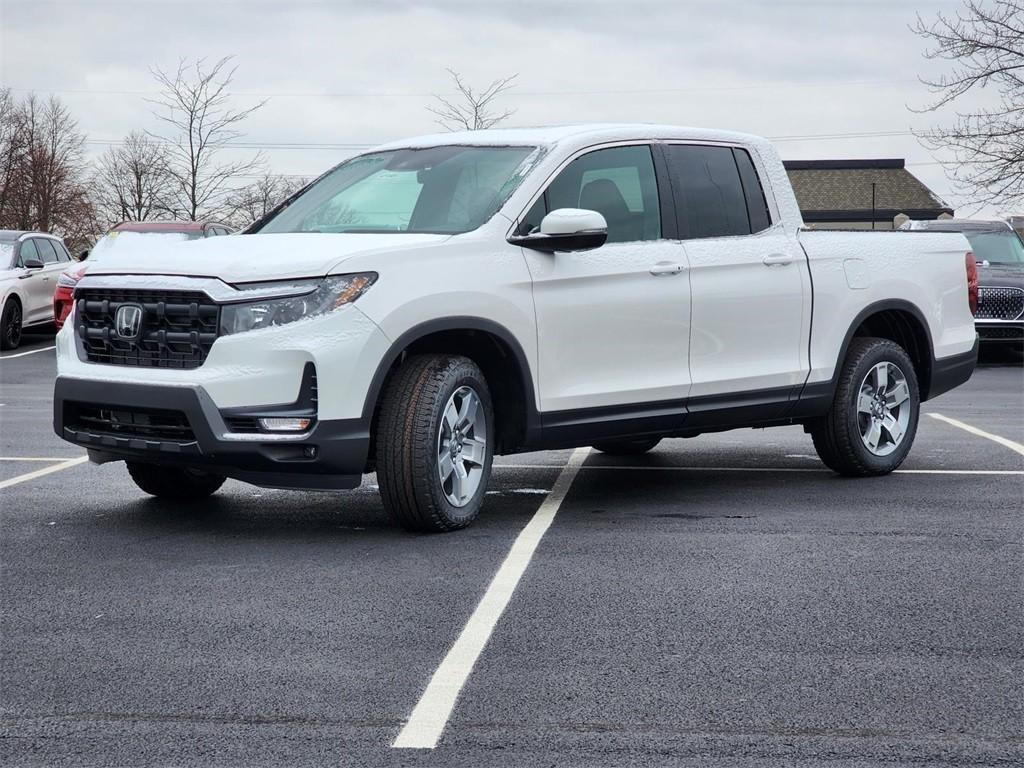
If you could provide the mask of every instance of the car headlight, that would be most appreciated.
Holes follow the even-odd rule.
[[[307,291],[298,295],[282,298],[274,298],[225,305],[221,312],[220,335],[233,334],[290,323],[306,318],[326,314],[354,301],[366,291],[377,279],[377,272],[362,273],[327,277],[321,280],[299,281],[292,284],[298,291],[307,286]],[[254,291],[267,285],[251,286]]]

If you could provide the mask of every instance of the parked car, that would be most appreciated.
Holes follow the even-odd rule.
[[[0,349],[9,350],[19,347],[23,329],[52,323],[54,319],[51,299],[53,288],[60,274],[71,265],[72,259],[62,240],[58,237],[40,232],[8,230],[0,230]]]
[[[914,443],[920,404],[968,380],[978,359],[968,241],[959,233],[807,231],[781,161],[768,141],[745,134],[649,125],[608,125],[456,133],[391,143],[345,161],[239,236],[169,248],[147,260],[104,259],[77,287],[74,320],[59,334],[54,427],[60,437],[87,448],[92,462],[123,461],[143,492],[175,499],[197,499],[217,491],[227,476],[271,488],[350,489],[374,469],[387,512],[409,529],[444,532],[470,524],[484,501],[494,454],[589,445],[610,454],[640,454],[662,439],[737,428],[803,424],[825,464],[845,476],[881,475],[898,467]]]
[[[941,232],[958,232],[966,236],[978,265],[978,304],[975,317],[976,326],[981,342],[989,346],[1001,345],[1012,347],[1019,354],[1024,354],[1024,243],[1009,222],[999,220],[955,219],[907,222],[902,227],[908,229]]]
[[[162,242],[176,242],[232,234],[234,229],[220,222],[208,221],[147,222],[128,221],[120,223],[111,228],[86,255],[87,263],[62,275],[58,280],[53,297],[54,321],[58,329],[62,326],[71,308],[74,287],[89,268],[106,254],[115,250],[131,250],[143,243],[148,246],[158,239]],[[144,248],[140,252],[145,255]]]

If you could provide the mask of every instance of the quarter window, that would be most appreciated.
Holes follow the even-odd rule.
[[[762,230],[770,223],[763,193],[748,153],[727,147],[692,145],[667,145],[666,149],[671,180],[675,191],[678,223],[682,237],[688,239],[743,235]]]
[[[608,227],[608,243],[659,239],[661,235],[661,223],[657,185],[650,147],[644,145],[612,148],[591,152],[573,161],[556,178],[526,215],[520,228],[523,233],[536,230],[546,213],[561,208],[579,208],[597,211],[604,216]]]

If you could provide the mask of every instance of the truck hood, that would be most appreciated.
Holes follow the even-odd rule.
[[[1024,288],[1024,264],[992,263],[985,267],[980,261],[978,265],[979,285],[997,287],[1013,287]]]
[[[449,235],[401,233],[371,234],[342,233],[288,233],[221,236],[187,242],[151,245],[141,242],[138,249],[111,253],[95,263],[88,261],[90,275],[113,274],[159,274],[218,278],[227,283],[239,283],[283,279],[323,276],[336,271],[344,261],[355,256],[368,256],[430,245],[444,241]]]

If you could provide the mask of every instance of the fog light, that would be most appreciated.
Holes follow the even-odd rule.
[[[272,418],[260,418],[259,421],[261,428],[269,431],[294,432],[306,431],[313,420],[305,418],[271,417]]]

